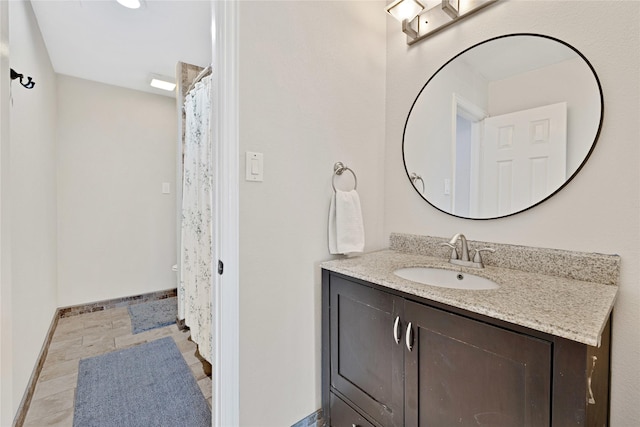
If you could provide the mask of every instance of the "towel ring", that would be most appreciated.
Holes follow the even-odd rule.
[[[334,192],[337,191],[335,185],[335,177],[343,174],[343,172],[348,171],[353,175],[354,181],[354,190],[358,189],[357,188],[357,179],[356,175],[353,170],[346,166],[341,162],[338,162],[334,164],[334,174],[332,178],[332,186],[334,190]]]
[[[419,192],[422,194],[423,194],[425,189],[425,185],[421,175],[419,175],[414,172],[410,174],[410,179],[416,188],[417,190],[417,181],[420,181],[422,185],[422,191]]]

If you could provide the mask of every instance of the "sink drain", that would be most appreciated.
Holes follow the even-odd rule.
[[[464,279],[464,275],[462,274],[457,274],[457,276],[456,276],[458,280],[462,280]]]

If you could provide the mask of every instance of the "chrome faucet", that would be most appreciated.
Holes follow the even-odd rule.
[[[457,233],[448,243],[442,243],[442,245],[452,248],[451,255],[449,261],[452,264],[476,268],[484,268],[484,264],[482,260],[481,253],[482,251],[495,252],[495,249],[489,248],[475,249],[473,260],[470,259],[468,245],[466,237],[461,233]],[[459,239],[461,242],[461,254],[458,253],[456,244]]]

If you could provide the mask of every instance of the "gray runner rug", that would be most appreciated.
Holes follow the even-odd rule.
[[[156,328],[167,326],[176,322],[177,314],[177,297],[173,297],[144,303],[132,305],[128,307],[129,314],[131,319],[132,327],[132,333],[135,334]]]
[[[161,339],[136,346],[131,348],[81,360],[79,364],[78,380],[76,394],[73,427],[211,427],[211,411],[191,372],[172,337],[166,337]]]

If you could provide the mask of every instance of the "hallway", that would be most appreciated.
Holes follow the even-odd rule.
[[[42,371],[38,379],[34,395],[27,412],[24,427],[41,427],[48,426],[69,427],[73,426],[74,403],[78,372],[79,359],[100,355],[116,350],[120,350],[168,336],[173,337],[186,362],[189,366],[205,397],[211,406],[211,379],[196,351],[196,346],[190,339],[189,331],[180,331],[175,324],[136,334],[131,334],[131,321],[126,306],[96,312],[77,315],[59,319]]]

